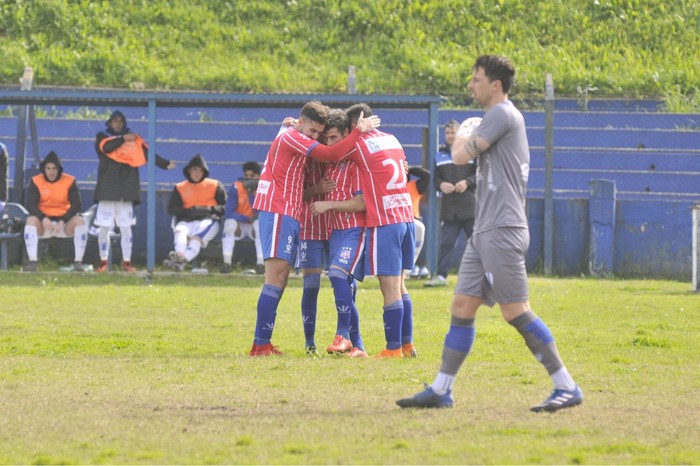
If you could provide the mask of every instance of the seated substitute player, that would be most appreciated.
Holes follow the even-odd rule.
[[[361,174],[361,186],[366,206],[366,219],[367,225],[365,275],[377,275],[383,296],[383,315],[386,343],[386,347],[376,357],[387,358],[416,357],[416,352],[413,341],[412,302],[404,283],[403,271],[413,268],[415,241],[414,219],[409,192],[406,185],[405,154],[399,141],[391,134],[374,130],[364,133],[356,143],[354,151],[340,156],[327,156],[321,153],[311,154],[312,158],[329,161],[351,160],[357,163]],[[371,108],[365,103],[353,105],[346,111],[352,127],[372,114]]]
[[[396,400],[401,408],[451,408],[454,403],[452,388],[458,371],[470,352],[475,338],[475,317],[480,306],[498,303],[503,319],[520,333],[526,346],[550,376],[555,388],[542,403],[531,408],[535,412],[553,412],[583,403],[583,394],[565,367],[549,327],[530,309],[528,283],[525,259],[529,243],[529,230],[525,207],[530,158],[528,139],[523,116],[507,96],[514,83],[515,69],[506,57],[484,54],[476,60],[468,87],[474,98],[486,111],[479,126],[475,129],[460,128],[453,145],[452,156],[455,164],[463,165],[477,158],[476,214],[474,230],[463,255],[451,308],[451,323],[444,342],[441,367],[432,384],[412,397]]]
[[[271,343],[279,302],[286,286],[299,244],[300,216],[305,165],[309,156],[340,157],[350,151],[363,132],[372,130],[380,124],[378,117],[358,119],[357,129],[341,142],[333,146],[322,145],[316,139],[324,131],[329,109],[318,101],[311,101],[303,106],[298,120],[275,138],[267,155],[256,194],[253,208],[258,211],[265,264],[265,281],[258,301],[254,343],[250,352],[251,356],[282,355],[281,351]]]
[[[174,216],[174,249],[163,264],[177,271],[183,271],[186,264],[196,258],[202,248],[207,246],[208,242],[215,237],[219,230],[219,219],[223,216],[226,203],[226,193],[221,181],[209,178],[209,172],[205,159],[197,153],[182,170],[186,179],[175,186],[171,195],[168,208],[168,213]]]
[[[87,228],[81,214],[81,196],[74,177],[63,172],[63,167],[57,154],[51,150],[40,164],[40,173],[32,177],[28,189],[26,207],[29,213],[24,230],[24,238],[29,262],[22,270],[32,272],[37,271],[38,249],[38,239],[43,238],[57,237],[62,238],[74,237],[75,257],[72,270],[78,272],[86,271],[82,263],[87,241]]]
[[[329,214],[330,236],[330,265],[328,274],[333,288],[337,314],[337,329],[333,342],[327,348],[327,353],[342,354],[355,358],[364,358],[368,356],[364,348],[360,331],[359,313],[355,304],[353,291],[355,280],[362,281],[364,276],[365,206],[361,192],[359,170],[354,162],[348,160],[326,164],[326,176],[335,181],[335,188],[327,194],[326,200],[313,202],[310,210],[316,215]],[[330,112],[324,136],[327,145],[332,146],[348,135],[350,126],[346,113],[338,108]]]
[[[222,235],[222,242],[223,264],[221,268],[221,273],[230,273],[232,269],[232,259],[236,241],[248,237],[254,241],[256,253],[256,266],[255,273],[264,274],[264,265],[257,214],[253,211],[252,206],[261,172],[261,167],[259,163],[254,161],[250,161],[243,164],[243,177],[233,183],[228,193],[225,218]]]

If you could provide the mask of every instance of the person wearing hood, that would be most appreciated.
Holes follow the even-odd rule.
[[[219,233],[219,219],[225,214],[226,192],[223,185],[220,181],[210,178],[207,163],[201,155],[197,153],[183,169],[184,180],[176,185],[169,200],[168,213],[174,217],[174,251],[170,252],[169,258],[164,261],[165,265],[177,271],[183,271],[186,264],[196,258],[202,248]]]
[[[40,173],[31,178],[28,189],[26,207],[29,213],[24,230],[24,237],[29,263],[22,270],[32,272],[37,271],[38,251],[38,239],[52,237],[65,238],[74,237],[75,257],[73,267],[74,271],[82,272],[86,270],[82,263],[87,241],[87,227],[80,212],[82,207],[80,193],[74,176],[63,173],[63,167],[57,154],[51,150],[40,164]]]
[[[110,243],[109,238],[110,231],[115,225],[119,227],[123,262],[121,270],[133,273],[136,269],[131,265],[132,243],[132,227],[135,223],[134,206],[141,202],[141,193],[139,168],[147,162],[148,152],[147,144],[140,136],[129,129],[124,114],[119,111],[114,111],[106,122],[106,130],[99,132],[96,137],[95,148],[99,159],[97,180],[93,198],[98,205],[94,224],[99,227],[98,242],[101,263],[96,272],[106,272],[108,268],[108,259]],[[175,167],[175,163],[156,154],[156,166],[162,169],[171,169]]]

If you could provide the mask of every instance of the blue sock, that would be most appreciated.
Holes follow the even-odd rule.
[[[320,289],[320,274],[308,274],[303,277],[303,292],[301,302],[301,308],[303,327],[307,346],[315,344],[315,334],[317,311],[317,302]]]
[[[399,300],[383,307],[384,311],[383,315],[385,336],[387,344],[386,348],[392,350],[400,349],[402,345],[401,339],[403,312],[403,302]]]
[[[356,295],[358,290],[358,286],[357,281],[352,275],[348,274],[348,282],[350,285],[352,292],[352,299],[354,303],[356,300]]]
[[[268,284],[264,284],[259,299],[257,309],[257,317],[255,335],[255,344],[262,345],[270,343],[274,328],[278,305],[282,295],[283,289]]]
[[[412,302],[408,293],[402,295],[403,307],[402,334],[402,338],[401,340],[403,344],[409,343],[413,343],[413,330],[412,307]]]
[[[335,268],[329,269],[329,278],[334,292],[337,315],[337,326],[336,335],[340,335],[349,340],[349,333],[352,309],[354,305],[352,298],[352,291],[345,272]]]
[[[361,336],[360,328],[360,324],[359,313],[356,306],[353,304],[351,311],[349,333],[349,338],[354,346],[364,351],[364,347]]]

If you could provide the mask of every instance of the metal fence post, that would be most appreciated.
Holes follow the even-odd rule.
[[[544,214],[544,272],[545,276],[551,276],[553,272],[552,268],[553,260],[553,239],[554,235],[553,204],[553,124],[554,102],[554,91],[552,75],[549,72],[546,76],[545,95],[545,175],[544,198],[545,207]]]
[[[700,212],[700,201],[696,201],[692,208],[692,279],[693,291],[700,291]]]

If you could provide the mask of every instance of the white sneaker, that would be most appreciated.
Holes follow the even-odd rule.
[[[421,268],[419,272],[419,277],[422,279],[426,279],[430,277],[430,272],[425,266]]]
[[[437,275],[436,277],[431,280],[424,283],[425,288],[426,287],[441,287],[446,286],[446,279],[440,275]]]
[[[420,271],[420,267],[416,265],[412,270],[410,273],[410,278],[415,279],[419,277]]]

